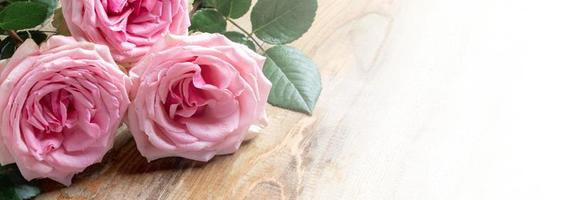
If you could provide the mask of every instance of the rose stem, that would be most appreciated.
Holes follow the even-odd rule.
[[[202,1],[200,0],[195,0],[193,3],[193,7],[189,14],[190,14],[190,17],[193,16],[194,13],[198,10],[202,3]]]
[[[15,40],[16,40],[16,42],[17,46],[21,45],[24,42],[22,38],[20,37],[19,36],[14,30],[9,30],[8,32],[10,37]]]
[[[263,53],[264,54],[266,53],[265,50],[259,42],[254,38],[252,34],[247,31],[239,25],[234,21],[229,18],[226,17],[226,21],[228,21],[236,27],[242,32],[247,35],[247,37],[251,39],[255,44],[255,45],[259,47]],[[198,10],[202,3],[202,0],[195,0],[193,4],[193,7],[191,11],[190,12],[190,17]]]
[[[226,17],[227,22],[228,21],[240,30],[250,38],[262,51],[264,55],[266,53],[264,48],[262,46],[253,36],[253,35],[240,26],[234,21],[229,18]]]

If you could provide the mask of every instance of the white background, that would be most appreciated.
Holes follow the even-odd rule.
[[[363,91],[370,100],[360,99],[355,103],[366,103],[366,109],[354,111],[354,115],[343,122],[350,125],[342,128],[354,135],[347,136],[346,143],[353,146],[340,153],[347,161],[338,164],[343,175],[341,183],[329,183],[310,192],[320,199],[473,199],[569,199],[569,2],[560,0],[400,0],[394,13],[391,31],[385,42],[377,75],[369,84],[376,84],[373,89]],[[365,26],[367,30],[386,29],[384,18],[371,18],[378,27]],[[334,173],[324,173],[323,177],[335,177]],[[362,151],[374,156],[361,156]]]

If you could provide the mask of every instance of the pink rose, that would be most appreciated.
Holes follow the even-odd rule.
[[[243,46],[232,42],[220,34],[201,34],[191,36],[169,36],[158,42],[144,58],[130,70],[130,74],[133,85],[130,96],[134,98],[129,108],[128,117],[128,124],[140,151],[149,161],[164,157],[181,157],[206,162],[216,155],[234,153],[240,146],[252,125],[265,122],[265,108],[271,84],[261,71],[265,58]]]
[[[111,148],[114,137],[129,104],[128,89],[130,81],[126,75],[120,71],[106,46],[85,42],[77,42],[73,37],[53,36],[39,48],[32,40],[27,40],[15,53],[13,57],[1,64],[0,83],[0,160],[1,165],[16,163],[25,178],[29,180],[36,178],[50,178],[64,184],[69,185],[73,176],[91,165],[100,161],[105,153]]]
[[[74,37],[83,39],[100,44],[108,45],[116,61],[122,63],[136,62],[144,55],[146,54],[152,45],[167,33],[185,35],[188,33],[188,28],[190,24],[187,0],[61,0],[62,11],[69,30]]]

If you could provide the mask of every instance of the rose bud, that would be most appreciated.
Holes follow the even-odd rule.
[[[113,60],[108,47],[87,42],[79,42],[70,37],[53,36],[39,47],[30,39],[25,41],[10,59],[2,62],[0,77],[0,161],[2,165],[16,163],[25,179],[48,178],[70,186],[72,177],[94,163],[100,162],[104,155],[112,146],[114,137],[129,104],[128,91],[130,81]]]
[[[120,63],[129,63],[138,61],[142,56],[146,54],[152,45],[167,33],[183,35],[187,35],[190,22],[187,0],[61,0],[62,12],[69,30],[73,37],[89,41],[100,44],[108,45],[115,60]]]
[[[216,155],[230,154],[235,152],[247,136],[249,128],[253,125],[262,124],[266,119],[265,108],[271,86],[269,81],[263,74],[261,69],[266,59],[242,45],[233,42],[219,34],[199,34],[191,36],[169,36],[158,42],[144,58],[131,69],[130,76],[134,86],[131,92],[132,103],[128,112],[128,125],[136,141],[138,149],[149,161],[165,157],[179,157],[206,162]]]

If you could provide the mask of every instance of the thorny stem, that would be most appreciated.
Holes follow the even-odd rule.
[[[193,16],[193,15],[200,7],[202,3],[202,0],[195,0],[193,3],[193,7],[189,14],[190,14],[190,17]]]
[[[248,38],[252,40],[255,44],[257,46],[261,49],[262,53],[265,54],[266,52],[262,45],[253,37],[252,33],[250,33],[243,28],[234,21],[227,17],[226,16],[226,21],[230,22],[232,24],[236,27],[242,32],[247,35]],[[202,4],[202,0],[195,0],[193,3],[193,7],[191,11],[190,12],[190,17],[197,11]]]
[[[249,38],[262,50],[263,54],[266,52],[262,45],[254,38],[252,34],[247,31],[239,25],[234,21],[229,18],[226,18],[227,22],[228,21],[236,27],[245,34],[246,34],[248,38]]]
[[[8,33],[10,37],[16,41],[17,46],[21,45],[24,41],[23,40],[16,32],[17,31],[11,30],[9,30]]]

